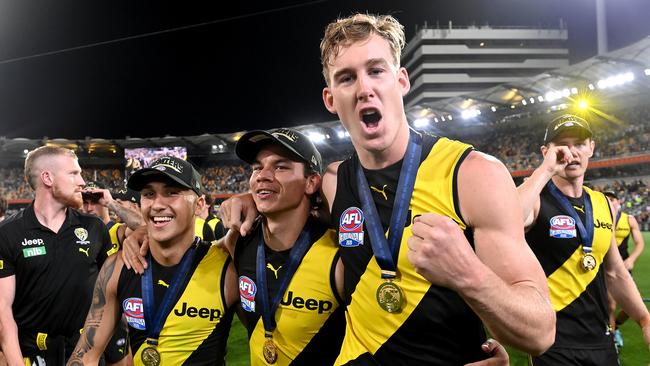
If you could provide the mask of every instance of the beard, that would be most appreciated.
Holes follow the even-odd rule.
[[[66,194],[62,192],[59,188],[56,183],[52,187],[52,194],[55,200],[67,207],[76,209],[80,210],[83,206],[83,199],[81,193],[76,192],[71,194]]]

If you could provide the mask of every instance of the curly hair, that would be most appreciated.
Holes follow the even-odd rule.
[[[325,80],[328,85],[330,81],[328,76],[329,68],[333,59],[337,57],[341,49],[353,43],[368,39],[372,34],[376,34],[382,37],[389,43],[396,67],[400,65],[401,52],[405,45],[404,27],[393,17],[389,15],[375,15],[358,13],[346,18],[338,19],[327,26],[322,40],[320,46],[322,70]]]

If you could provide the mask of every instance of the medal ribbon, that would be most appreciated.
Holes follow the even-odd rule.
[[[575,209],[567,198],[557,187],[551,180],[546,184],[551,194],[565,211],[574,219],[581,239],[583,252],[587,254],[592,252],[592,244],[594,233],[594,227],[592,207],[591,200],[589,194],[584,190],[585,219],[587,222],[586,228]]]
[[[407,213],[414,187],[415,180],[419,166],[422,146],[420,133],[410,130],[409,144],[403,160],[391,217],[389,229],[389,236],[387,240],[365,176],[360,162],[357,171],[357,180],[362,207],[366,217],[366,228],[369,234],[374,255],[382,271],[381,278],[386,279],[392,279],[396,277],[397,259]]]
[[[145,320],[147,331],[147,343],[153,345],[157,345],[159,335],[163,327],[165,321],[182,286],[195,256],[195,249],[199,239],[195,237],[195,241],[188,251],[184,254],[179,266],[176,270],[168,289],[167,289],[161,302],[160,306],[156,311],[155,306],[153,290],[152,257],[150,253],[147,258],[148,266],[145,270],[144,274],[141,278],[141,283],[145,313]]]
[[[270,299],[266,273],[266,266],[265,243],[262,234],[262,237],[258,244],[256,262],[256,279],[259,290],[259,296],[257,298],[261,305],[263,324],[267,335],[270,335],[276,327],[274,314],[294,274],[302,260],[306,252],[311,245],[310,240],[310,233],[306,225],[302,231],[290,252],[288,261],[285,265],[286,270],[280,282],[280,285],[275,295],[269,304]]]

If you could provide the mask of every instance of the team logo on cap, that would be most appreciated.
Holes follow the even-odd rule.
[[[363,244],[364,238],[363,226],[364,216],[362,210],[356,207],[350,207],[344,211],[340,217],[339,236],[339,242],[342,247],[356,247]]]
[[[251,312],[255,312],[255,297],[257,289],[255,284],[249,277],[245,276],[239,276],[239,288],[241,304],[242,308],[246,311]]]
[[[90,242],[86,240],[88,237],[88,231],[84,228],[76,228],[74,231],[75,236],[79,239],[75,242],[82,245],[86,245],[90,243]]]
[[[132,327],[139,330],[145,330],[145,324],[143,303],[141,298],[132,297],[124,300],[122,304],[124,314],[128,324]]]
[[[155,169],[156,169],[160,171],[164,171],[168,168],[169,168],[175,171],[180,174],[183,172],[183,166],[178,162],[174,160],[167,157],[165,157],[155,161],[155,164],[150,168]]]
[[[550,236],[559,239],[574,238],[577,236],[576,231],[575,221],[572,217],[565,215],[560,215],[550,218],[550,227],[549,232]]]
[[[289,140],[295,143],[298,139],[298,135],[292,131],[287,129],[280,129],[276,131],[271,134],[277,138],[278,136],[282,136]]]

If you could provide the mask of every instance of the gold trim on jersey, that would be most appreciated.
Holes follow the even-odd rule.
[[[275,315],[277,326],[273,334],[273,339],[277,352],[277,361],[273,364],[279,366],[288,365],[301,353],[339,305],[330,280],[334,268],[332,264],[338,253],[337,233],[333,230],[327,230],[322,237],[317,240],[306,253],[294,275],[276,311]],[[251,365],[268,365],[262,354],[263,345],[266,340],[262,318],[260,317],[252,333],[249,343]],[[334,352],[338,350],[316,350],[320,352]]]
[[[404,228],[398,256],[398,276],[395,282],[402,289],[405,296],[405,303],[400,312],[389,314],[379,307],[375,298],[376,289],[384,282],[381,277],[381,270],[374,256],[371,259],[357,284],[346,312],[346,332],[341,351],[334,365],[343,365],[367,352],[375,354],[404,323],[409,317],[429,290],[431,283],[417,273],[407,257],[408,249],[406,241],[411,235],[412,218],[421,214],[430,212],[451,217],[463,231],[467,227],[457,213],[454,201],[454,173],[459,160],[471,146],[463,143],[445,138],[440,138],[434,145],[426,158],[419,167],[410,204],[411,214],[408,227]]]
[[[161,331],[157,348],[165,365],[181,365],[190,357],[219,324],[226,311],[221,289],[224,267],[228,261],[228,254],[215,246],[211,246],[194,271],[190,280],[174,307],[170,312]],[[133,355],[134,365],[142,365],[141,358],[142,351],[149,346],[145,341]]]
[[[118,236],[118,230],[120,226],[124,225],[124,223],[115,223],[109,230],[109,234],[111,242],[111,248],[106,252],[107,256],[110,256],[116,253],[120,250],[120,244]]]
[[[560,311],[577,299],[585,291],[587,287],[594,279],[598,273],[603,262],[605,256],[611,245],[611,229],[612,219],[607,199],[602,193],[594,191],[584,187],[591,199],[593,210],[593,221],[599,220],[602,226],[594,229],[594,237],[592,245],[592,254],[596,260],[596,266],[593,270],[587,271],[583,269],[582,264],[583,253],[582,246],[579,246],[567,260],[547,278],[551,300],[553,307],[556,312]]]

